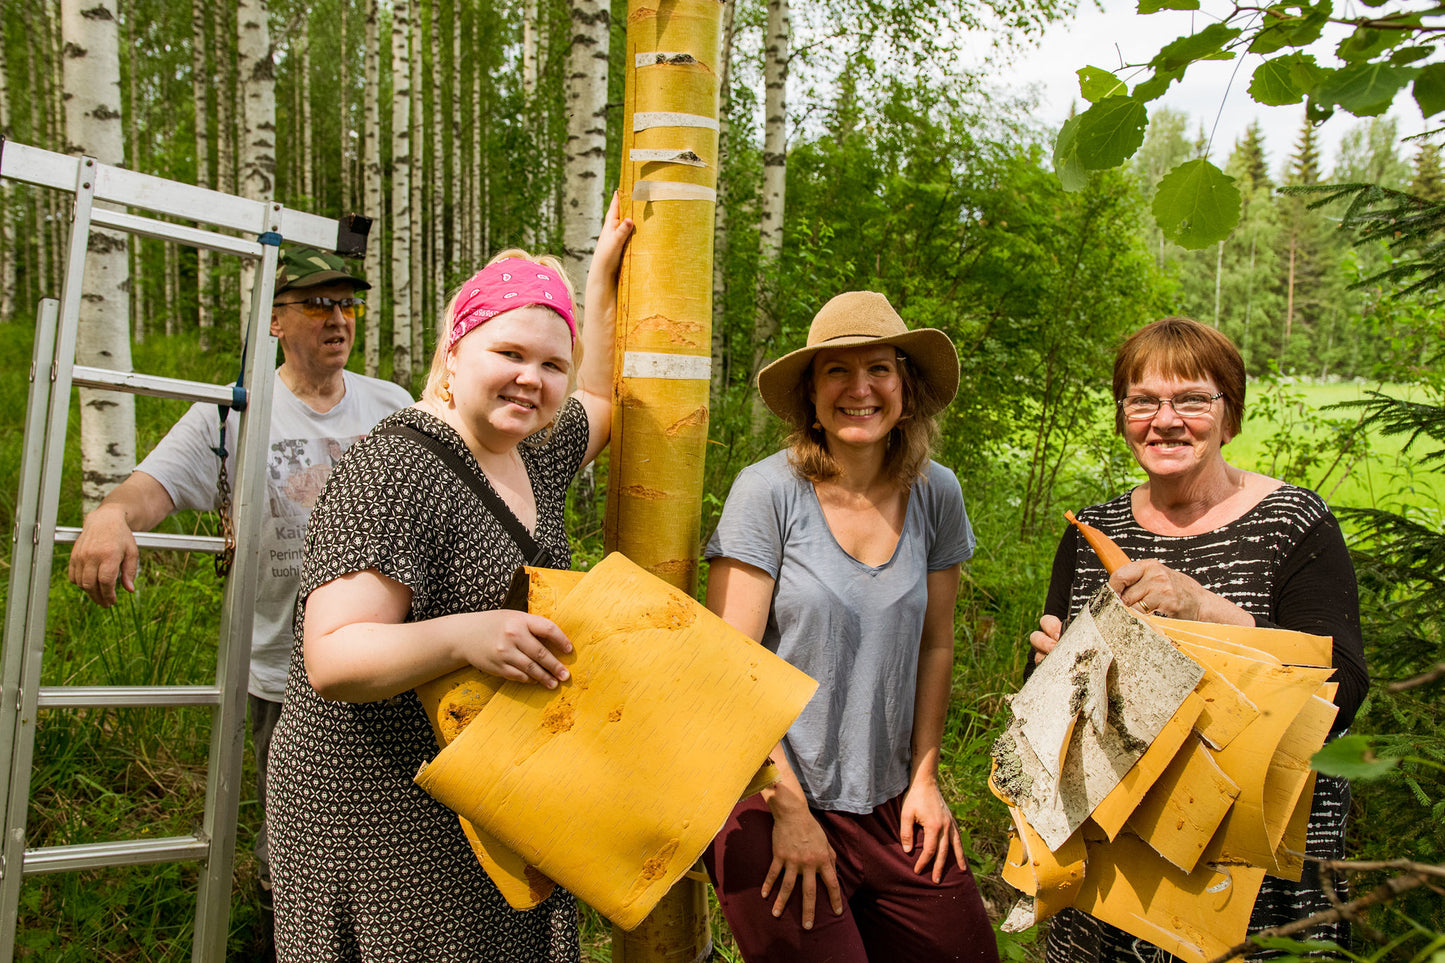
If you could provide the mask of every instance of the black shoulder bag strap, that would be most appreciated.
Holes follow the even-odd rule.
[[[506,531],[531,566],[551,568],[556,567],[548,551],[539,545],[497,493],[485,482],[476,466],[465,461],[439,440],[408,425],[392,425],[372,431],[374,436],[393,435],[405,437],[433,452],[467,484]]]

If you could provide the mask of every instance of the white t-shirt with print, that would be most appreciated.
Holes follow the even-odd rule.
[[[410,395],[396,384],[344,371],[345,392],[341,401],[329,411],[320,414],[296,397],[280,378],[275,381],[266,476],[267,515],[263,521],[248,691],[261,698],[280,703],[284,692],[292,640],[292,611],[299,581],[306,529],[311,509],[341,453],[387,415],[412,403]],[[219,438],[219,413],[216,405],[200,403],[192,406],[136,469],[154,477],[166,490],[178,509],[215,510],[219,507],[217,446]],[[227,474],[235,485],[234,460],[238,442],[237,416],[233,411],[227,420]]]

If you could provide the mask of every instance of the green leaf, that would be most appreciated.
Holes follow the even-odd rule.
[[[1151,63],[1156,69],[1171,70],[1182,68],[1200,60],[1215,59],[1232,59],[1234,54],[1222,48],[1242,33],[1240,28],[1229,27],[1222,23],[1216,22],[1209,25],[1199,32],[1179,38],[1164,46]]]
[[[1390,57],[1390,63],[1396,65],[1405,65],[1430,56],[1435,50],[1434,45],[1420,45],[1399,48]]]
[[[1329,0],[1324,0],[1315,7],[1304,4],[1282,4],[1271,7],[1268,12],[1269,22],[1255,34],[1248,47],[1248,52],[1263,54],[1272,53],[1284,47],[1305,47],[1318,39],[1329,20],[1331,9]],[[1300,12],[1296,14],[1289,11],[1296,7]]]
[[[1328,120],[1334,113],[1333,104],[1317,101],[1313,96],[1306,100],[1306,118],[1312,125],[1318,125]],[[1326,71],[1327,75],[1334,71]]]
[[[1080,82],[1081,95],[1092,104],[1111,96],[1126,94],[1127,88],[1113,73],[1094,66],[1087,66],[1077,71]]]
[[[1322,774],[1353,779],[1377,779],[1398,766],[1398,758],[1376,756],[1369,738],[1363,735],[1346,735],[1329,742],[1312,757],[1311,765]]]
[[[1147,103],[1163,95],[1174,81],[1183,76],[1184,68],[1173,70],[1156,70],[1151,78],[1136,85],[1133,94],[1134,98],[1142,102]]]
[[[1419,68],[1392,66],[1386,63],[1364,63],[1349,66],[1336,71],[1324,79],[1312,93],[1323,104],[1336,104],[1358,117],[1376,116],[1385,112],[1404,85],[1412,80],[1420,72]]]
[[[1177,10],[1196,10],[1200,8],[1199,0],[1139,0],[1137,13],[1141,15],[1150,14],[1164,9]]]
[[[1256,102],[1265,105],[1275,106],[1299,103],[1304,98],[1306,91],[1299,83],[1299,76],[1294,68],[1306,61],[1313,67],[1313,57],[1295,52],[1266,60],[1255,69],[1249,88],[1249,93]]]
[[[1166,237],[1183,247],[1197,250],[1226,239],[1238,222],[1240,214],[1240,194],[1232,179],[1206,160],[1201,158],[1183,163],[1166,174],[1159,183],[1152,207],[1156,222]]]
[[[1371,60],[1400,42],[1404,35],[1398,30],[1387,31],[1361,26],[1338,45],[1336,52],[1340,59],[1350,63],[1358,63]]]
[[[1423,116],[1427,118],[1445,109],[1445,64],[1436,63],[1422,67],[1413,84],[1412,91],[1415,99],[1421,110]]]
[[[1142,143],[1148,119],[1147,108],[1139,101],[1129,96],[1112,96],[1100,101],[1079,116],[1077,143],[1077,158],[1087,170],[1099,170],[1118,166],[1135,153]]]
[[[1087,171],[1077,158],[1077,137],[1081,116],[1075,116],[1067,120],[1057,135],[1052,162],[1056,175],[1065,191],[1074,192],[1084,189],[1088,181]]]

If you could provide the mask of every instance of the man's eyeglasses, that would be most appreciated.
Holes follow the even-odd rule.
[[[1127,419],[1134,420],[1143,420],[1152,418],[1159,410],[1162,404],[1169,404],[1176,414],[1184,417],[1204,415],[1211,412],[1213,401],[1223,397],[1223,392],[1212,394],[1204,392],[1190,392],[1169,398],[1162,398],[1146,395],[1129,395],[1116,403]]]
[[[277,302],[278,306],[295,306],[310,319],[314,321],[324,321],[330,318],[333,308],[339,308],[343,317],[351,321],[365,313],[365,303],[361,298],[351,297],[336,299],[319,296],[292,301]]]

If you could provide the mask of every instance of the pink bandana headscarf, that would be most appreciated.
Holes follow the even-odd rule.
[[[464,285],[456,301],[448,346],[454,345],[471,330],[501,313],[529,305],[538,305],[553,309],[566,321],[573,344],[577,336],[571,293],[556,271],[531,261],[518,258],[509,258],[483,268]]]

